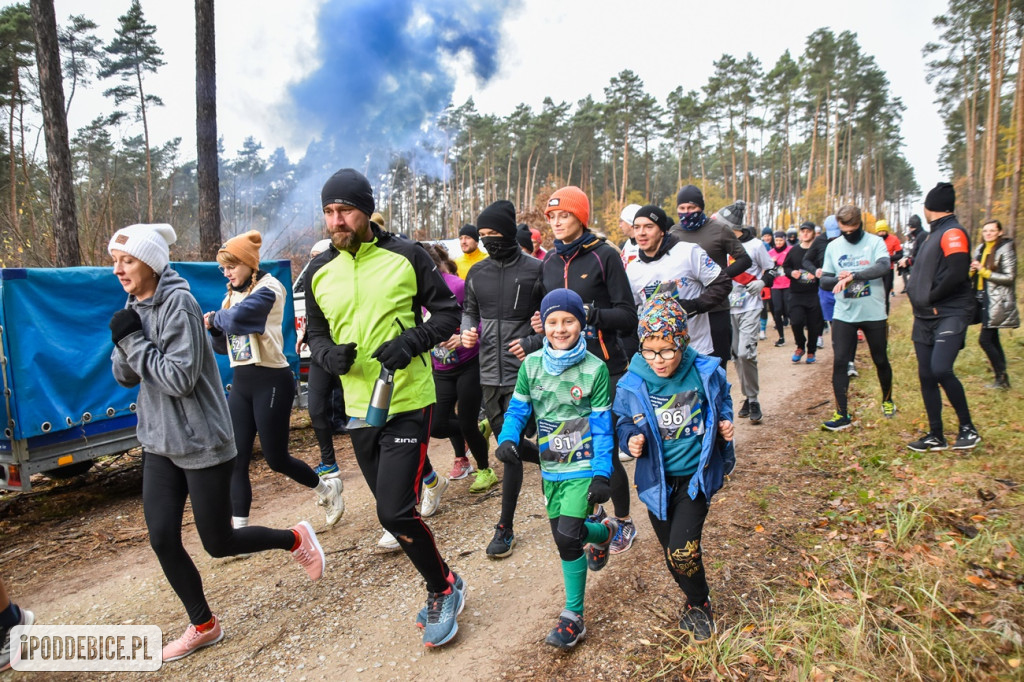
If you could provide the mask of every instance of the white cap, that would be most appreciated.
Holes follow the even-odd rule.
[[[310,251],[310,259],[328,250],[331,244],[331,239],[322,239],[313,245]]]
[[[142,261],[152,268],[155,273],[160,274],[169,263],[169,245],[176,243],[176,234],[173,227],[168,224],[134,224],[120,229],[113,235],[108,244],[108,252],[121,251],[130,255]]]
[[[632,225],[637,213],[641,207],[639,204],[628,204],[622,211],[620,215],[620,220]]]

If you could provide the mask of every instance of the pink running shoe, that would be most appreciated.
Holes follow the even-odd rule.
[[[300,546],[291,553],[293,557],[307,572],[311,580],[317,580],[322,576],[326,561],[322,548],[311,525],[308,521],[302,521],[291,529],[299,535],[300,541]]]
[[[216,643],[222,640],[224,635],[218,618],[214,616],[214,627],[204,632],[199,632],[194,625],[190,624],[182,636],[163,647],[162,654],[163,663],[180,659],[193,653],[199,649]]]
[[[468,457],[455,457],[452,468],[448,476],[449,480],[460,480],[466,478],[473,470],[473,466],[469,461]]]

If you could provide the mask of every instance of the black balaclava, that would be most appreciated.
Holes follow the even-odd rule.
[[[482,237],[481,240],[490,257],[499,262],[507,262],[519,254],[521,250],[516,240],[516,232],[515,209],[513,204],[506,200],[499,200],[490,205],[481,212],[476,222],[478,230],[485,229],[490,229],[498,232],[500,236],[496,237],[492,236]]]

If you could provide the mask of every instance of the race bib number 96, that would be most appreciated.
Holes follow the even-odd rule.
[[[702,436],[704,432],[703,416],[697,391],[684,391],[674,395],[664,396],[651,395],[651,399],[660,434],[664,441],[674,440],[685,437],[696,436]]]

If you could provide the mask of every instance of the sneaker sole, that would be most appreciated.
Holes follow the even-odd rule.
[[[956,450],[968,450],[973,449],[982,442],[980,440],[968,445],[955,445],[951,446],[951,449]]]
[[[318,474],[318,477],[322,480],[332,479],[341,477],[341,473],[340,470],[335,472],[323,474]]]
[[[750,417],[750,422],[753,424],[758,424],[762,422],[763,420],[763,416],[755,418],[754,417]]]
[[[825,430],[836,432],[845,430],[851,428],[853,424],[848,424],[840,426],[829,426],[823,423],[822,428]]]
[[[448,478],[449,481],[462,480],[468,477],[474,470],[468,470],[460,476],[455,476],[449,475]]]
[[[477,488],[475,489],[471,486],[468,491],[472,494],[482,494],[488,492],[496,486],[498,482],[497,481],[483,488]]]
[[[631,548],[636,536],[634,535],[624,547],[614,549],[609,546],[609,554],[614,555],[620,554],[627,551]]]
[[[514,536],[507,550],[503,553],[493,553],[487,552],[487,556],[497,559],[508,557],[512,554],[517,542],[516,538]]]
[[[162,659],[163,663],[179,660],[188,656],[198,651],[203,648],[213,645],[222,641],[224,637],[224,633],[222,628],[219,636],[214,640],[204,643],[181,655]]]
[[[918,448],[908,445],[908,449],[917,452],[923,453],[927,452],[931,452],[944,451],[949,449],[949,445],[943,446],[937,446],[922,448]]]

